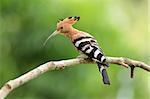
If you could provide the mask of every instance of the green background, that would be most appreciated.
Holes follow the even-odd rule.
[[[150,49],[149,45],[150,39],[148,32],[148,0],[0,0],[0,87],[9,80],[18,77],[23,74],[41,64],[51,60],[58,60],[74,58],[79,55],[71,42],[65,37],[60,35],[55,37],[48,41],[47,45],[44,48],[42,45],[44,41],[56,28],[56,24],[59,19],[77,15],[81,17],[80,21],[73,26],[78,29],[89,33],[97,39],[106,55],[111,56],[117,56],[128,57],[134,59],[143,61],[149,64],[150,60]],[[110,65],[108,72],[111,82],[111,86],[106,86],[103,84],[97,68],[96,64],[85,64],[67,68],[63,70],[53,71],[48,72],[37,78],[29,82],[13,91],[6,99],[148,99],[150,96],[150,84],[149,86],[150,80],[149,73],[142,70],[143,69],[135,68],[135,75],[134,79],[130,79],[130,70],[116,65]]]

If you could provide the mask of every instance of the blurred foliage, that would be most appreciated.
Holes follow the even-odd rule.
[[[115,56],[119,56],[128,57],[139,60],[143,61],[148,62],[150,56],[149,52],[150,48],[148,45],[149,39],[147,23],[148,22],[147,5],[148,0],[0,0],[0,87],[9,80],[17,77],[38,66],[38,65],[50,60],[59,60],[72,58],[76,57],[78,53],[73,46],[69,40],[62,36],[58,36],[50,40],[44,48],[42,45],[45,39],[55,30],[58,19],[63,18],[70,16],[79,15],[81,18],[81,20],[73,26],[80,30],[88,32],[96,37],[106,55]],[[86,65],[85,64],[76,66],[62,70],[48,72],[37,78],[20,87],[15,90],[9,95],[7,99],[101,99],[148,99],[150,91],[150,86],[147,85],[150,81],[150,78],[148,73],[140,69],[136,69],[135,74],[136,74],[134,79],[130,79],[129,74],[129,70],[119,66],[111,65],[108,71],[111,81],[111,86],[105,86],[102,82],[96,64]]]

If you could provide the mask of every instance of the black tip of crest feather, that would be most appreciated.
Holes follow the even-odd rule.
[[[60,23],[59,22],[64,20],[65,19],[60,19],[56,22]]]
[[[65,19],[60,19],[58,20],[63,21]]]

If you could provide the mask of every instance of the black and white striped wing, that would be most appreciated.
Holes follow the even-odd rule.
[[[86,37],[81,37],[77,39],[73,40],[75,41],[73,42],[76,48],[85,54],[90,58],[96,61],[101,63],[105,62],[106,59],[104,55],[103,54],[102,50],[101,49],[98,45],[97,41],[92,37],[88,37],[90,36]]]

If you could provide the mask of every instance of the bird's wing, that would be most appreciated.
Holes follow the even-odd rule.
[[[87,55],[88,56],[90,56],[88,57],[98,62],[103,63],[106,59],[100,47],[99,47],[97,42],[96,39],[90,36],[86,36],[82,37],[75,39],[73,43],[74,43],[75,47],[80,51]]]

